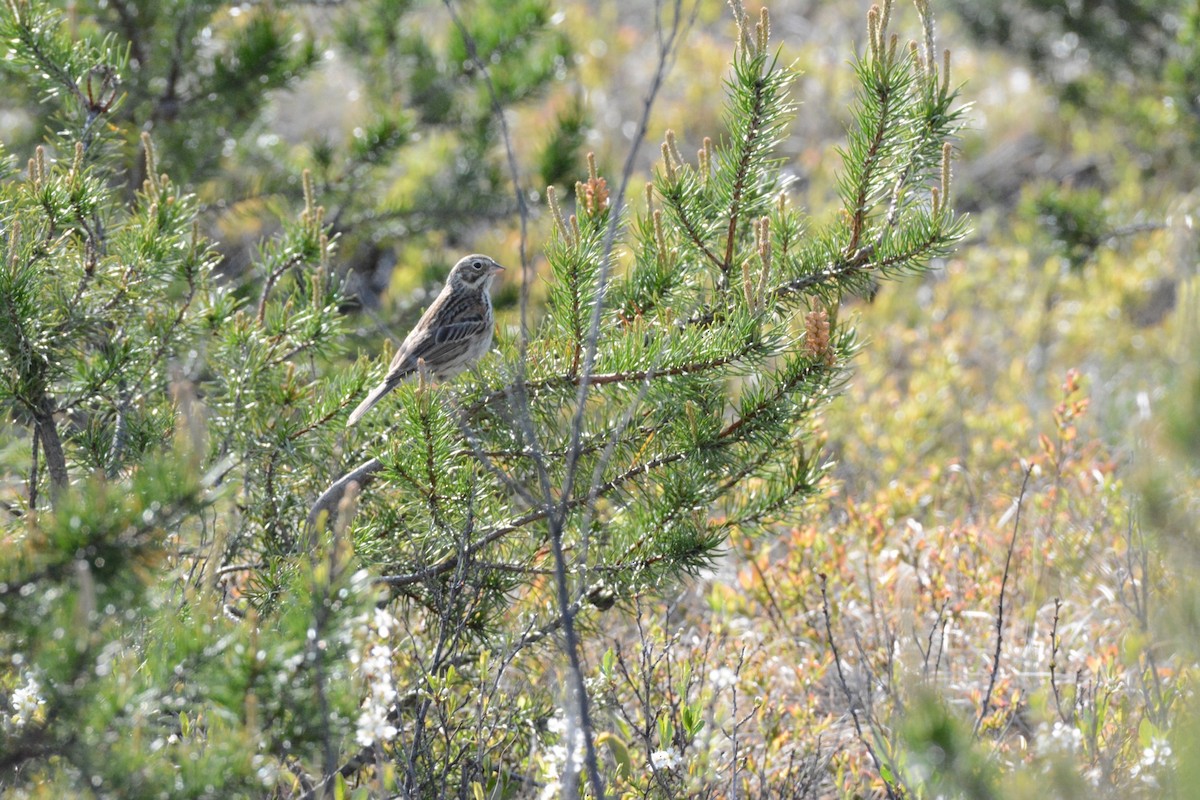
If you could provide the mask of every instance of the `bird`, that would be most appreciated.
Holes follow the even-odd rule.
[[[450,271],[445,286],[402,343],[392,359],[385,377],[350,414],[346,427],[353,426],[390,391],[419,369],[422,363],[437,379],[448,379],[470,366],[490,350],[493,335],[494,315],[489,290],[494,277],[505,269],[490,257],[480,254],[471,254],[460,259]]]

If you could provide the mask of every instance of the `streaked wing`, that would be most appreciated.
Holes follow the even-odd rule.
[[[396,381],[417,369],[418,360],[423,359],[432,371],[437,372],[454,363],[466,354],[474,338],[484,333],[489,326],[486,317],[487,306],[479,302],[465,302],[452,296],[442,295],[428,310],[397,352],[389,368],[388,378]]]
[[[424,359],[431,369],[435,370],[455,362],[465,354],[477,338],[487,330],[487,324],[483,318],[473,318],[442,325],[429,331],[417,341],[413,342],[408,355],[414,365],[420,359]]]

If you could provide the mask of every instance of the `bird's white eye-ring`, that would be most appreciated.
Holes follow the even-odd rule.
[[[484,266],[483,261],[474,261],[472,267],[476,270],[481,270]]]

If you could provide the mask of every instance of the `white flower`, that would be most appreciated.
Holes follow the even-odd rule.
[[[561,774],[561,768],[566,763],[567,754],[565,746],[561,745],[552,745],[547,748],[544,760],[544,773],[547,778],[553,780],[557,780]]]
[[[386,644],[376,643],[371,648],[366,659],[364,660],[363,665],[364,670],[371,671],[387,671],[391,664],[392,660],[392,651]]]
[[[381,639],[386,639],[390,637],[392,629],[397,626],[397,621],[386,609],[377,607],[374,612],[373,624],[378,634]]]
[[[31,674],[26,677],[26,683],[14,691],[11,697],[11,705],[13,713],[12,722],[16,728],[25,727],[39,707],[45,705],[45,700],[40,694],[40,685],[35,677]]]
[[[1150,745],[1144,749],[1141,764],[1146,767],[1158,765],[1168,765],[1172,755],[1172,749],[1169,743],[1165,739],[1157,738],[1153,738]]]
[[[356,739],[364,747],[393,740],[398,733],[398,729],[389,722],[387,715],[387,708],[373,704],[366,704],[363,709],[357,721]]]
[[[1083,735],[1077,726],[1065,724],[1060,720],[1056,720],[1051,728],[1047,728],[1044,724],[1039,727],[1037,734],[1037,750],[1044,755],[1054,753],[1070,754],[1079,752],[1083,743]]]
[[[1142,783],[1152,787],[1158,787],[1158,781],[1154,772],[1155,768],[1167,767],[1173,765],[1172,749],[1168,741],[1161,738],[1152,738],[1150,745],[1144,748],[1140,761],[1131,768],[1131,777],[1140,779]]]
[[[738,678],[737,673],[732,669],[728,667],[721,667],[710,671],[708,677],[715,690],[719,691],[736,685]]]
[[[378,680],[371,685],[371,697],[378,705],[389,705],[396,699],[397,693],[390,679],[390,675],[383,680]]]
[[[362,746],[371,746],[377,743],[392,741],[399,731],[389,720],[389,714],[397,695],[392,676],[393,665],[392,650],[385,642],[395,624],[394,618],[385,611],[377,608],[366,628],[369,646],[359,662],[358,669],[365,681],[367,691],[357,723],[356,738]]]
[[[571,772],[578,773],[583,769],[585,758],[585,743],[582,729],[572,724],[567,718],[563,709],[559,709],[546,723],[547,731],[558,737],[559,741],[555,744],[547,746],[543,760],[543,776],[546,780],[557,783],[569,758]],[[573,743],[573,747],[567,746]]]
[[[680,763],[680,756],[674,748],[666,749],[653,752],[650,757],[651,767],[654,771],[667,770],[674,771]]]
[[[256,754],[252,759],[252,766],[256,769],[256,774],[262,783],[264,787],[270,788],[275,786],[279,779],[280,771],[277,763],[271,759],[262,754]]]

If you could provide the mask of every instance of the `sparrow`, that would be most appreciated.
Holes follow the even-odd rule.
[[[438,379],[448,379],[470,366],[490,350],[493,335],[494,315],[489,290],[494,276],[505,269],[487,255],[473,254],[460,259],[451,270],[444,288],[425,312],[395,353],[385,377],[350,414],[347,427],[354,425],[385,395],[417,370],[420,362]]]

